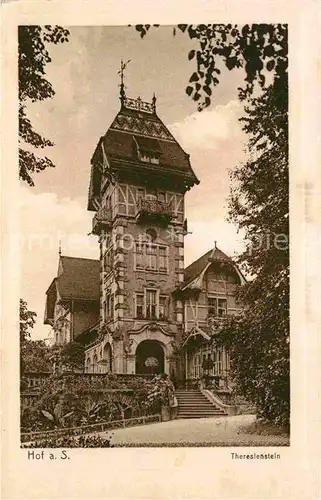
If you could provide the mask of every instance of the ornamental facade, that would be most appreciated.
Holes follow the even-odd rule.
[[[73,296],[81,295],[81,289],[86,289],[86,282],[97,280],[98,293],[91,305],[94,311],[98,305],[97,318],[83,316],[86,327],[67,339],[83,343],[86,347],[85,372],[102,373],[109,372],[131,374],[166,373],[180,381],[188,379],[196,380],[205,374],[224,380],[228,379],[230,360],[227,352],[210,347],[210,337],[216,326],[226,314],[237,314],[240,308],[235,299],[237,289],[245,280],[230,258],[216,247],[184,269],[184,237],[187,233],[187,221],[185,217],[185,193],[199,183],[190,163],[190,158],[157,115],[155,95],[150,103],[127,97],[121,84],[120,110],[106,133],[99,140],[92,157],[88,202],[87,209],[93,212],[92,233],[98,236],[100,252],[99,262],[95,261],[99,271],[99,282],[93,266],[78,279],[78,286],[70,276],[70,288],[74,287]],[[47,293],[47,310],[52,291],[50,287]],[[56,305],[56,311],[62,303],[55,295]],[[55,322],[53,308],[50,321]]]

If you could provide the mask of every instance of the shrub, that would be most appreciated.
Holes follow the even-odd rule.
[[[84,435],[80,436],[64,436],[60,437],[56,436],[44,439],[39,440],[29,444],[22,444],[21,447],[24,448],[103,448],[112,447],[111,442],[111,437],[104,437],[97,435]]]
[[[22,410],[21,419],[21,427],[24,432],[79,426],[86,424],[106,421],[121,420],[135,416],[150,415],[160,412],[161,404],[168,404],[169,396],[174,389],[170,381],[164,377],[158,376],[149,381],[142,377],[135,377],[124,380],[116,375],[108,374],[92,378],[85,375],[72,375],[52,374],[38,390],[39,394],[33,407]]]

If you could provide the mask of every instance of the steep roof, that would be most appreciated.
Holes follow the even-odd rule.
[[[95,300],[99,301],[100,293],[100,261],[98,260],[61,256],[60,260],[62,268],[62,272],[57,278],[56,282],[59,295],[63,299]]]
[[[233,263],[232,259],[219,249],[216,247],[210,250],[204,254],[186,268],[184,272],[184,284],[187,284],[200,274],[208,263],[210,261],[224,262]]]
[[[60,256],[58,272],[58,276],[52,281],[46,292],[46,301],[44,319],[44,324],[52,324],[54,320],[54,312],[57,296],[64,300],[76,300],[95,301],[99,302],[100,298],[100,261],[98,260],[61,256]]]
[[[104,136],[100,138],[91,161],[92,166],[88,205],[88,210],[96,210],[92,199],[100,195],[100,188],[103,176],[102,171],[107,162],[108,168],[113,175],[127,175],[136,172],[140,177],[145,174],[174,179],[176,184],[180,184],[184,190],[199,182],[191,166],[189,156],[182,148],[161,120],[157,115],[155,106],[137,99],[137,100],[125,98],[118,114]],[[158,164],[141,161],[137,154],[137,147],[143,151],[156,152],[159,159]]]

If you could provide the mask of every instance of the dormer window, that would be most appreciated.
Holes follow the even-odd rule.
[[[145,137],[133,136],[137,156],[138,160],[145,163],[158,164],[160,158],[161,150],[159,142],[155,139]]]

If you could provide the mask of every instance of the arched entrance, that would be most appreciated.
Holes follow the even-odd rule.
[[[107,342],[104,347],[103,354],[103,370],[105,373],[109,373],[112,372],[112,350],[110,344]]]
[[[164,351],[162,345],[158,341],[154,340],[143,340],[138,346],[136,350],[136,357],[135,370],[136,374],[155,374],[164,373]]]

